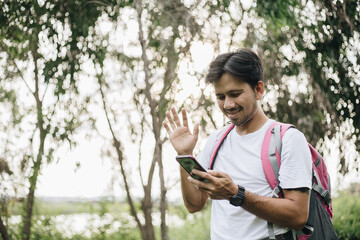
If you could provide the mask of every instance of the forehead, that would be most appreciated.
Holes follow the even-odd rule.
[[[241,79],[233,77],[231,74],[227,73],[224,73],[220,78],[214,85],[215,93],[217,94],[230,92],[235,91],[242,91],[247,89],[251,89],[250,85],[244,81],[241,80]]]

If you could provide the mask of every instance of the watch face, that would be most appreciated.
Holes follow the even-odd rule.
[[[238,206],[242,205],[243,201],[243,199],[239,198],[232,198],[230,202],[232,205]]]

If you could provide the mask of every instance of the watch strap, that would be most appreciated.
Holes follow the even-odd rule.
[[[230,204],[234,205],[235,206],[241,206],[243,203],[245,199],[245,188],[239,185],[238,186],[238,190],[237,194],[236,194],[230,198]]]

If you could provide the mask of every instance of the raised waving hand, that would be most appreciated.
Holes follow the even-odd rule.
[[[172,107],[170,112],[166,112],[166,115],[168,122],[164,121],[163,124],[168,133],[170,141],[176,152],[180,155],[191,155],[198,139],[199,129],[199,124],[195,124],[192,134],[190,130],[188,124],[187,114],[185,109],[181,109],[182,119],[182,125],[180,119],[174,107]]]

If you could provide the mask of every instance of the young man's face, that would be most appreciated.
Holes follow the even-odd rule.
[[[223,113],[229,118],[231,122],[237,126],[241,126],[244,125],[252,120],[256,114],[258,110],[257,100],[260,100],[262,95],[262,89],[259,90],[258,87],[252,88],[248,83],[239,81],[230,74],[226,73],[214,84],[215,92],[216,96],[218,105]]]

